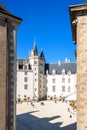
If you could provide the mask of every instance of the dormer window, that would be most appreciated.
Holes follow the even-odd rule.
[[[68,71],[68,76],[72,75],[71,74],[71,71]]]
[[[18,68],[19,66],[19,69],[23,69],[23,64],[19,64]]]
[[[52,74],[55,75],[56,73],[55,69],[54,71],[53,69]]]
[[[65,73],[65,69],[62,70],[62,74],[64,77]]]

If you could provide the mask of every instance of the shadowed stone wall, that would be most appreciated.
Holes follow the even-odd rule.
[[[7,45],[6,40],[6,25],[3,19],[2,21],[0,18],[0,130],[6,130],[6,123],[7,109],[6,111],[7,104],[6,97],[7,99],[7,94],[6,93],[7,89],[6,85],[7,87],[7,82],[6,79],[7,81],[6,76],[7,71],[6,68],[6,61],[7,63],[6,56],[6,43]]]
[[[0,5],[0,130],[15,130],[16,128],[16,40],[16,36],[18,24],[20,23],[22,19],[18,18],[19,17],[14,16],[8,12],[6,8],[1,4]]]

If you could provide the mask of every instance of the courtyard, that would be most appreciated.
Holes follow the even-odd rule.
[[[72,109],[69,105],[69,103],[58,101],[56,103],[53,101],[43,101],[43,105],[42,102],[34,102],[33,105],[29,102],[30,103],[24,102],[21,104],[17,104],[17,130],[76,130],[76,111]],[[69,107],[69,111],[68,109]]]

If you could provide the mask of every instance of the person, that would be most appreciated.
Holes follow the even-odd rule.
[[[18,104],[23,102],[21,100],[19,97],[18,99]]]
[[[33,107],[35,106],[32,101],[31,104]]]
[[[71,108],[68,108],[68,113],[70,109]]]
[[[41,102],[41,105],[44,105],[44,102]]]
[[[58,101],[54,100],[55,103],[58,103],[56,102]]]
[[[30,98],[28,96],[27,101],[27,106],[29,102],[29,100]]]
[[[72,115],[70,115],[70,118],[72,118]]]

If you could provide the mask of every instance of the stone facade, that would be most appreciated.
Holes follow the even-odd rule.
[[[0,130],[6,130],[6,118],[7,114],[6,107],[7,104],[6,99],[7,98],[6,91],[6,84],[7,86],[6,79],[6,72],[7,74],[6,65],[6,33],[5,22],[4,21],[0,19],[0,91],[1,89],[0,94],[0,116],[1,114],[0,118],[0,122],[1,126],[0,124]]]
[[[16,37],[17,27],[18,25],[21,21],[22,20],[10,14],[5,7],[1,4],[0,5],[0,130],[15,130],[16,128],[16,96],[15,97],[16,93]]]
[[[82,4],[70,6],[70,12],[72,28],[73,35],[73,39],[74,41],[77,45],[77,130],[87,130],[87,3],[83,3],[85,4]]]

